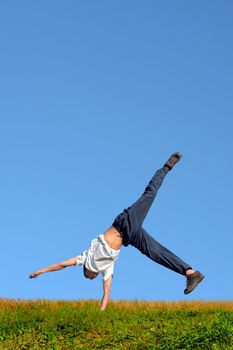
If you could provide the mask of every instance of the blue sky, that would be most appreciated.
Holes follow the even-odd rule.
[[[156,169],[164,163],[171,153],[178,150],[184,154],[182,160],[166,179],[144,225],[145,229],[161,243],[206,275],[204,282],[190,296],[184,296],[185,278],[154,263],[131,247],[123,248],[116,264],[112,292],[112,299],[179,300],[201,299],[206,300],[232,299],[233,292],[232,271],[232,199],[232,167],[233,57],[233,5],[231,1],[92,1],[17,1],[5,2],[0,5],[0,158],[1,166],[0,177],[1,291],[0,296],[8,298],[87,299],[99,299],[102,295],[101,277],[94,281],[83,279],[81,268],[77,267],[41,276],[35,280],[28,280],[27,275],[37,269],[77,255],[87,248],[91,240],[109,227],[118,213],[137,199]]]

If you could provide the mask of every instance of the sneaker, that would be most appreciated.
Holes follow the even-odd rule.
[[[170,171],[172,169],[177,162],[181,159],[182,155],[180,152],[175,152],[177,153],[172,154],[165,164],[164,163],[164,167],[168,167]]]
[[[190,275],[186,277],[187,279],[187,283],[186,287],[184,291],[184,294],[188,294],[192,292],[199,283],[203,280],[205,276],[198,271],[196,271]]]

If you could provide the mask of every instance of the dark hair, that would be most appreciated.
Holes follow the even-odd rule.
[[[83,273],[86,278],[88,278],[87,273],[87,267],[86,269],[85,265],[83,265]]]

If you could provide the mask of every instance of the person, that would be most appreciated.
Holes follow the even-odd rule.
[[[83,265],[83,272],[85,277],[91,280],[95,278],[101,273],[103,278],[103,296],[100,305],[100,310],[105,310],[110,296],[110,291],[115,262],[119,255],[121,247],[130,245],[135,247],[143,254],[155,262],[169,269],[186,277],[186,287],[184,291],[185,295],[191,293],[198,284],[203,280],[204,276],[201,272],[193,270],[193,268],[150,236],[142,226],[146,216],[167,174],[182,157],[181,153],[177,152],[172,154],[163,167],[156,171],[140,198],[132,205],[119,214],[115,219],[111,226],[107,230],[92,241],[89,247],[83,254],[39,270],[29,275],[29,278],[35,278],[44,273],[60,270],[70,266]]]

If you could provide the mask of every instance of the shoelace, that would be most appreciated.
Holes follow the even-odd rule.
[[[186,287],[187,289],[189,285],[192,281],[192,277],[191,276],[187,276],[186,279]]]
[[[189,283],[191,280],[191,279],[188,275],[186,278],[186,288],[187,288]]]

